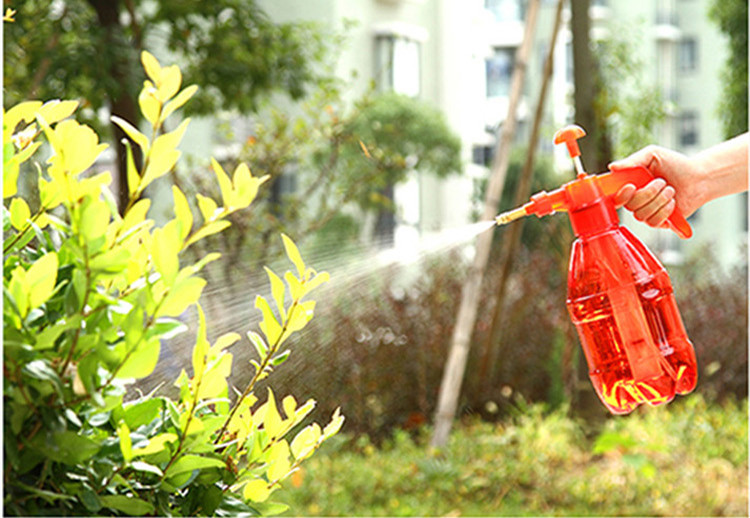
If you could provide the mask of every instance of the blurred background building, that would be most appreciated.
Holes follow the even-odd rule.
[[[498,128],[507,114],[509,89],[516,51],[523,39],[526,0],[308,0],[263,0],[260,4],[274,21],[316,20],[339,30],[346,26],[347,44],[340,49],[337,73],[343,77],[358,73],[351,96],[363,93],[373,80],[378,90],[392,90],[433,103],[445,113],[451,126],[461,136],[468,175],[441,180],[414,170],[408,183],[396,186],[394,197],[398,208],[394,230],[396,245],[469,222],[473,211],[472,194],[476,181],[487,176]],[[723,140],[716,107],[721,91],[719,70],[726,58],[726,40],[707,16],[708,0],[632,0],[628,2],[593,0],[590,7],[591,40],[608,38],[613,31],[632,30],[632,51],[645,65],[643,71],[649,85],[655,85],[664,101],[666,117],[657,126],[654,143],[691,154]],[[624,214],[630,227],[669,263],[678,263],[686,256],[709,244],[724,267],[745,261],[748,223],[746,193],[708,203],[691,218],[696,237],[683,242],[669,232],[655,231]],[[550,138],[556,128],[574,122],[572,101],[573,83],[572,43],[570,6],[566,6],[554,62],[554,73],[546,105],[546,113],[539,145],[544,153],[555,153],[561,184],[569,177],[570,163],[561,150],[554,150]],[[543,0],[519,109],[516,144],[525,145],[553,20],[555,1]]]

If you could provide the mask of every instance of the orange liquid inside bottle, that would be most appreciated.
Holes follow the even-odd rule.
[[[672,286],[666,271],[656,258],[626,229],[618,225],[598,233],[582,236],[574,243],[569,271],[567,304],[571,318],[577,329],[589,368],[589,376],[598,395],[607,408],[614,414],[627,414],[643,403],[654,406],[670,402],[676,394],[686,394],[693,390],[697,381],[697,368],[694,352],[683,325],[674,297]]]

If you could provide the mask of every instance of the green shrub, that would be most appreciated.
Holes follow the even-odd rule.
[[[176,66],[163,67],[145,51],[141,59],[148,75],[138,102],[154,136],[150,139],[123,119],[114,120],[143,151],[144,166],[138,171],[130,153],[127,173],[130,201],[120,215],[109,187],[110,173],[86,174],[105,147],[92,129],[69,118],[79,105],[74,101],[24,102],[3,113],[4,207],[4,500],[4,514],[211,515],[277,513],[286,507],[266,500],[324,441],[337,433],[344,419],[336,410],[328,427],[300,425],[316,404],[312,399],[300,405],[291,395],[278,402],[271,388],[262,406],[253,392],[258,381],[265,378],[290,355],[284,343],[311,320],[316,302],[302,299],[329,276],[306,267],[293,241],[282,234],[285,250],[294,267],[281,278],[267,268],[276,310],[260,295],[254,301],[262,316],[260,331],[246,334],[256,353],[249,368],[254,374],[242,391],[231,394],[227,379],[233,367],[229,346],[239,347],[240,334],[227,333],[210,342],[204,314],[198,301],[206,282],[197,274],[220,254],[212,252],[187,265],[183,253],[198,241],[229,226],[226,216],[251,204],[262,181],[241,163],[230,178],[214,160],[213,167],[222,194],[221,204],[198,193],[199,224],[182,190],[173,186],[174,218],[159,228],[147,217],[150,201],[140,197],[147,185],[172,170],[181,153],[176,149],[190,120],[185,120],[170,132],[163,131],[164,120],[196,93],[195,85],[181,90],[181,72]],[[187,329],[179,317],[192,306],[196,306],[200,324],[195,337],[190,374],[184,369],[175,380],[179,398],[131,393],[127,385],[150,374],[157,366],[162,342]],[[39,200],[28,200],[17,193],[18,177],[42,146],[42,133],[49,146],[49,159],[36,165]]]
[[[699,369],[698,391],[713,397],[723,398],[731,394],[740,400],[748,396],[748,273],[747,265],[737,265],[726,271],[717,266],[710,248],[706,247],[679,268],[670,269],[680,312],[697,357]]]
[[[591,424],[571,418],[564,407],[549,413],[542,405],[518,405],[517,411],[494,424],[468,418],[457,424],[447,445],[439,451],[428,451],[429,429],[422,430],[413,438],[401,430],[378,448],[362,438],[336,438],[306,465],[287,494],[294,515],[325,516],[746,516],[748,500],[747,404],[728,401],[722,404],[707,404],[701,395],[693,395],[660,408],[641,408],[627,418],[611,418],[589,438]]]

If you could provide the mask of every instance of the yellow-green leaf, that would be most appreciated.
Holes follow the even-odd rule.
[[[272,294],[280,314],[282,322],[286,320],[286,313],[284,304],[285,288],[283,281],[268,267],[264,267],[265,270],[269,278],[272,290]]]
[[[290,260],[295,266],[298,272],[299,279],[304,279],[305,269],[305,265],[297,247],[293,241],[287,235],[282,233],[281,235],[287,255]]]
[[[188,416],[191,414],[184,413],[180,415],[179,421],[180,425],[180,429],[184,431],[186,435],[190,435],[202,432],[205,428],[202,420],[197,418],[193,418],[188,421]]]
[[[116,510],[127,516],[142,516],[153,512],[155,507],[151,503],[136,497],[129,496],[122,494],[112,494],[99,497],[104,507],[111,508]]]
[[[211,160],[211,165],[216,175],[222,197],[224,207],[231,207],[233,204],[233,194],[232,183],[228,176],[218,161],[213,158]]]
[[[323,429],[323,438],[327,439],[331,437],[337,433],[341,428],[344,422],[344,416],[340,414],[340,407],[335,410],[330,423]]]
[[[198,89],[198,85],[190,85],[184,89],[172,100],[166,104],[162,111],[161,120],[164,120],[176,110],[183,106],[195,93]]]
[[[199,319],[199,326],[196,335],[196,343],[193,349],[192,357],[193,377],[196,382],[200,381],[205,370],[206,362],[206,356],[209,350],[210,345],[207,338],[206,322],[204,313],[200,304],[197,304]]]
[[[239,208],[247,207],[253,201],[257,195],[259,188],[269,177],[268,175],[258,178],[253,177],[247,165],[241,162],[235,170],[233,174],[233,183],[235,194],[236,202]]]
[[[86,198],[82,207],[79,222],[79,231],[84,240],[91,242],[104,235],[109,224],[110,220],[110,213],[107,204],[102,200],[91,198]]]
[[[291,468],[291,464],[289,459],[290,451],[288,444],[284,439],[273,444],[269,452],[269,460],[270,466],[267,472],[268,479],[273,482],[282,480],[289,472]]]
[[[145,70],[147,75],[149,76],[154,83],[158,83],[161,79],[161,75],[162,71],[161,67],[157,59],[149,52],[145,50],[141,52],[141,61]]]
[[[56,180],[48,181],[41,177],[40,175],[38,183],[40,194],[40,200],[43,206],[48,210],[55,208],[62,202],[62,186],[60,186]]]
[[[266,482],[262,479],[255,479],[246,484],[243,490],[243,495],[245,499],[255,502],[264,502],[270,495],[271,491]]]
[[[176,219],[180,222],[180,238],[183,242],[187,237],[192,229],[193,219],[192,213],[187,200],[182,191],[174,184],[172,188],[174,204],[174,210]]]
[[[177,64],[161,68],[161,81],[154,81],[158,85],[157,92],[157,96],[162,104],[166,102],[176,95],[180,88],[182,81],[182,74]]]
[[[104,172],[82,179],[73,184],[72,195],[72,200],[79,200],[85,196],[90,196],[97,198],[102,192],[111,182],[111,174],[108,170]]]
[[[165,473],[168,478],[184,472],[190,472],[190,471],[216,467],[225,468],[225,463],[221,459],[190,454],[181,456]]]
[[[45,120],[48,124],[52,124],[68,117],[74,113],[78,106],[78,101],[66,100],[67,101],[51,100],[42,105],[38,112]]]
[[[173,433],[162,433],[151,438],[146,446],[141,448],[134,448],[132,451],[133,456],[142,456],[157,453],[165,449],[167,443],[175,442],[178,440],[178,436]]]
[[[144,198],[135,203],[128,211],[125,215],[122,228],[125,231],[145,221],[147,213],[150,207],[150,199]]]
[[[17,193],[17,187],[20,168],[18,160],[14,158],[7,162],[4,162],[3,175],[3,198],[7,198],[13,196]]]
[[[267,343],[273,347],[278,342],[282,329],[271,309],[266,299],[258,294],[255,301],[255,307],[260,310],[263,316],[263,319],[260,324],[260,327],[266,338]]]
[[[190,121],[189,119],[185,119],[174,131],[161,135],[155,139],[151,147],[148,157],[148,163],[145,169],[141,183],[142,189],[156,179],[168,173],[175,165],[181,153],[176,149],[180,142],[185,132]]]
[[[12,271],[8,289],[16,304],[21,318],[25,318],[27,315],[29,310],[28,301],[28,293],[29,289],[26,277],[27,272],[23,267],[19,266]]]
[[[296,410],[293,417],[293,421],[295,425],[300,423],[316,406],[316,401],[312,399],[308,399],[305,404],[298,408]]]
[[[204,222],[208,222],[212,220],[217,210],[218,206],[214,200],[199,193],[196,193],[196,198],[198,202],[199,209],[204,220]]]
[[[30,210],[26,202],[23,198],[17,197],[12,199],[9,209],[10,215],[10,220],[11,224],[16,230],[20,230],[26,226],[28,221],[31,216]]]
[[[4,142],[10,140],[9,137],[14,131],[21,121],[27,122],[31,122],[42,105],[42,101],[25,101],[14,106],[3,114],[3,125],[4,129],[3,134],[4,138],[3,139]]]
[[[117,434],[119,438],[121,452],[126,463],[128,463],[133,459],[132,441],[130,435],[130,431],[127,425],[124,420],[121,420],[117,428]]]
[[[76,175],[88,169],[107,146],[107,144],[99,144],[99,137],[89,126],[79,124],[76,120],[66,120],[57,124],[53,131],[57,142],[52,142],[56,155],[49,160],[53,163],[57,162],[61,167],[72,175]]]
[[[186,242],[185,247],[200,240],[210,235],[220,232],[231,225],[231,222],[227,220],[218,220],[206,225],[201,228]]]
[[[134,378],[138,379],[150,375],[154,370],[157,364],[159,356],[161,344],[158,338],[155,337],[149,340],[141,340],[136,346],[134,350],[130,353],[117,372],[117,377],[121,379],[130,378]]]
[[[294,417],[297,405],[295,398],[291,395],[287,395],[282,401],[282,405],[285,414],[288,419]]]
[[[26,273],[25,283],[28,288],[29,308],[33,309],[46,302],[53,293],[57,278],[58,264],[58,258],[56,252],[49,252],[36,261],[29,269]]]
[[[270,439],[279,438],[284,429],[283,421],[277,409],[275,397],[270,387],[268,389],[268,401],[267,399],[265,414],[263,422],[265,430]]]
[[[330,281],[330,275],[326,272],[321,272],[316,275],[309,281],[305,283],[305,293],[308,293],[317,287],[326,282]]]
[[[225,354],[206,371],[202,380],[198,394],[199,399],[211,399],[223,396],[227,393],[227,377],[231,374],[232,354]]]
[[[138,191],[140,186],[141,178],[136,168],[131,147],[129,142],[125,139],[126,155],[126,175],[129,197],[133,197]]]
[[[296,435],[291,444],[291,451],[295,459],[302,460],[310,456],[314,451],[322,434],[319,426],[315,422],[305,428]]]
[[[138,100],[141,111],[145,118],[153,127],[157,127],[159,122],[161,106],[155,94],[156,90],[150,81],[144,81],[144,85],[139,95]]]
[[[175,219],[171,219],[164,227],[153,230],[152,254],[155,270],[161,274],[166,286],[170,287],[173,285],[179,270],[179,259],[178,254],[181,250],[180,227],[180,222]]]
[[[294,301],[298,301],[304,296],[306,292],[305,287],[301,283],[294,275],[290,270],[285,273],[285,278],[288,285],[290,289],[291,296]]]
[[[142,149],[144,155],[148,153],[149,145],[149,139],[136,128],[127,121],[115,115],[111,115],[110,120],[122,129],[128,136],[134,142]]]
[[[231,332],[220,336],[210,348],[210,355],[217,355],[223,350],[237,342],[242,337],[237,333]]]
[[[156,316],[179,316],[186,310],[188,306],[198,301],[201,293],[206,283],[204,279],[197,277],[190,277],[175,284],[170,290],[164,300],[159,307]]]
[[[306,325],[313,317],[315,305],[315,301],[307,301],[298,304],[294,310],[290,315],[287,324],[287,333],[290,333],[298,331],[305,327]]]
[[[110,273],[118,273],[126,269],[131,257],[132,253],[129,249],[119,246],[98,255],[90,261],[89,266],[92,271],[96,271]]]

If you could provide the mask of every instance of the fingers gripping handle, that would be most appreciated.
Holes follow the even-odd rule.
[[[621,187],[627,184],[631,184],[638,188],[643,187],[655,178],[645,167],[639,166],[619,170],[595,176],[599,181],[599,185],[605,195],[613,195],[617,193]],[[681,238],[686,239],[691,237],[693,233],[692,228],[680,210],[677,207],[667,219],[671,227]]]

